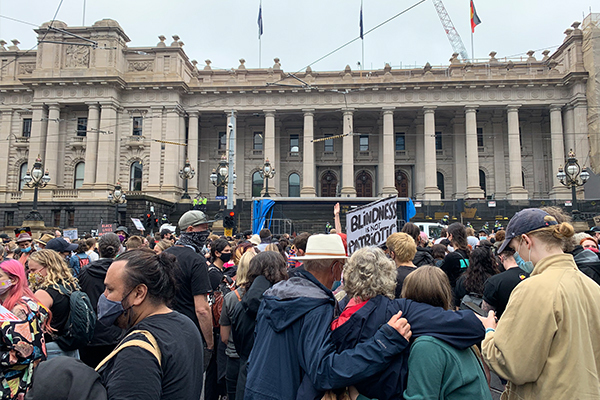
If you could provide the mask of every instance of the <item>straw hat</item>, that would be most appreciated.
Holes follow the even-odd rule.
[[[304,256],[291,257],[292,259],[299,260],[337,259],[347,259],[345,249],[341,237],[336,234],[317,234],[309,237],[307,242],[305,254]]]
[[[49,241],[55,237],[49,234],[45,234],[39,239],[34,239],[35,242],[42,245],[46,246],[48,242]]]

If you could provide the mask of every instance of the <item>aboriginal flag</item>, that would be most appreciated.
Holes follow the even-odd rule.
[[[476,11],[473,0],[471,0],[470,3],[470,17],[472,33],[474,33],[475,27],[481,23],[481,21],[476,12]]]

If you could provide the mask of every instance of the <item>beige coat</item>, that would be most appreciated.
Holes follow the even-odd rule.
[[[546,257],[538,262],[530,277],[519,284],[513,291],[506,309],[499,322],[496,331],[487,333],[482,345],[482,353],[489,366],[501,377],[509,381],[506,389],[501,398],[505,400],[522,399],[556,400],[561,399],[600,399],[600,286],[579,271],[571,255],[563,254]]]

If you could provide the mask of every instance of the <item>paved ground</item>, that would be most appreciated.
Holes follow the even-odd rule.
[[[500,396],[504,389],[503,386],[505,386],[501,383],[499,378],[495,373],[491,372],[491,386],[492,398],[495,400],[499,400]]]

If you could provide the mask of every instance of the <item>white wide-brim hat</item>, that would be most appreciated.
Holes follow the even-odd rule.
[[[298,260],[338,259],[348,259],[341,237],[336,234],[317,234],[309,237],[307,243],[305,254],[304,256],[291,257],[291,259]]]

